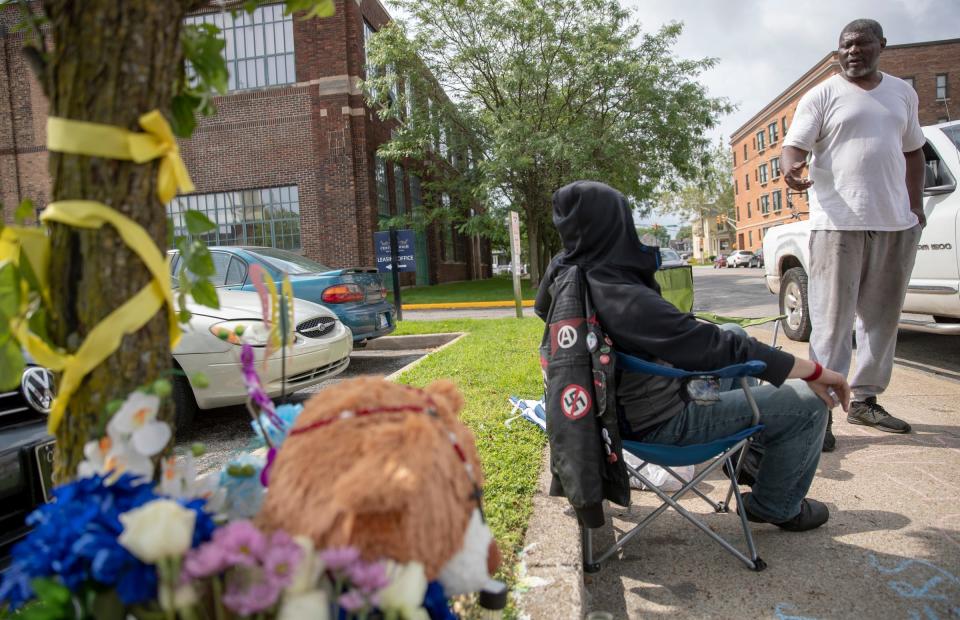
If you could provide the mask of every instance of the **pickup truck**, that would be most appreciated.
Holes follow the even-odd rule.
[[[957,181],[960,177],[960,120],[922,128],[927,141],[923,148],[925,164],[924,210],[928,223],[922,234],[903,309],[903,313],[927,317],[901,317],[900,326],[904,328],[943,334],[960,335],[960,194],[957,190]],[[810,225],[808,221],[800,221],[771,228],[764,237],[763,252],[765,259],[765,281],[771,293],[779,295],[780,312],[787,317],[783,324],[784,333],[794,341],[808,341],[811,329],[807,301],[807,273]]]

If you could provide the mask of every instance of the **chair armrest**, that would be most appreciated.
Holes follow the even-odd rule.
[[[693,315],[698,319],[711,323],[719,325],[733,323],[745,328],[749,327],[762,325],[771,322],[785,319],[786,315],[751,318],[752,317],[732,317],[706,312],[698,312]]]
[[[682,369],[664,366],[630,355],[617,351],[616,356],[617,364],[622,368],[634,372],[666,377],[677,378],[699,377],[708,376],[720,378],[734,378],[758,375],[765,371],[767,366],[765,362],[754,360],[745,363],[733,365],[718,369],[698,371],[687,371]]]

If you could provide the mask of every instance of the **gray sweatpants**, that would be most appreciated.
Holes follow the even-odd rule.
[[[810,237],[808,301],[812,330],[810,341],[810,358],[845,376],[849,372],[852,352],[851,330],[856,315],[857,364],[850,381],[854,399],[860,400],[883,393],[891,377],[900,313],[914,263],[921,230],[919,225],[908,230],[891,232],[813,230]]]

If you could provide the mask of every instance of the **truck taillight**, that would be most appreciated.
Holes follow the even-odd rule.
[[[329,287],[323,291],[321,298],[321,302],[334,304],[363,301],[364,295],[361,289],[357,285],[349,284],[342,284]]]

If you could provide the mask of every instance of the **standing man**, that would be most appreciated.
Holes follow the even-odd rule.
[[[861,18],[845,26],[840,35],[838,55],[841,71],[803,95],[784,143],[782,158],[786,184],[795,191],[809,190],[811,223],[808,300],[812,332],[810,340],[811,358],[844,375],[849,371],[852,351],[850,332],[856,315],[857,362],[850,383],[854,400],[848,412],[848,422],[894,433],[909,433],[911,425],[889,414],[876,400],[891,378],[899,317],[925,219],[922,206],[924,163],[922,148],[925,141],[918,120],[918,98],[913,88],[898,78],[878,71],[879,57],[886,44],[879,22]],[[829,425],[822,450],[833,451],[836,441]],[[801,175],[809,153],[809,178]]]

